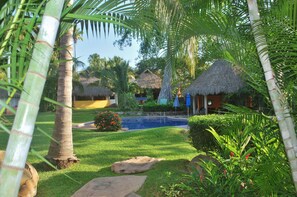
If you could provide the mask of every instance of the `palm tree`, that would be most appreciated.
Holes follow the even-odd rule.
[[[55,128],[53,134],[53,139],[49,148],[48,154],[46,157],[60,168],[64,168],[78,161],[77,157],[73,154],[72,129],[72,109],[66,106],[72,106],[72,87],[73,45],[73,29],[69,28],[66,33],[61,39],[60,44],[63,49],[61,52],[61,58],[63,61],[59,67],[58,91],[57,100],[61,103],[65,105],[63,106],[58,106],[56,111]],[[120,1],[109,1],[107,2],[102,0],[97,2],[89,5],[94,9],[89,9],[88,4],[81,1],[78,3],[72,3],[68,6],[73,9],[77,9],[78,14],[84,13],[87,14],[91,14],[100,15],[104,17],[111,16],[110,23],[119,23],[122,19],[127,10],[131,9],[131,4],[126,4],[122,6],[118,6],[126,2],[122,0]],[[93,20],[97,19],[97,15]],[[127,7],[126,10],[122,8]],[[85,9],[84,5],[87,5]],[[87,18],[90,20],[92,18]],[[121,83],[122,85],[126,83]]]
[[[47,159],[58,166],[58,168],[65,168],[78,161],[77,157],[76,157],[73,152],[72,123],[72,109],[69,107],[57,106],[56,111],[55,122],[55,126],[52,138],[51,142],[48,153],[46,157]],[[74,51],[74,38],[73,32],[74,30],[72,26],[60,39],[60,46],[62,49],[60,52],[60,59],[63,60],[60,64],[58,70],[59,75],[58,80],[57,101],[67,106],[72,106],[72,75]],[[68,6],[73,5],[73,1],[69,1]]]
[[[175,0],[173,1],[157,0],[150,1],[152,8],[155,20],[153,22],[152,27],[158,27],[158,31],[151,31],[157,33],[152,35],[163,39],[163,50],[165,54],[166,58],[166,63],[163,77],[161,90],[158,99],[159,102],[162,99],[170,100],[172,96],[171,95],[171,86],[173,75],[175,72],[175,57],[182,51],[189,57],[192,57],[190,62],[193,64],[189,67],[191,71],[189,72],[193,73],[193,69],[196,65],[193,61],[195,57],[192,52],[194,52],[193,50],[179,50],[181,46],[188,44],[188,46],[193,46],[193,41],[195,36],[199,35],[208,34],[217,35],[222,34],[221,29],[217,26],[215,21],[209,16],[204,13],[207,8],[212,7],[218,4],[215,0],[213,6],[208,5],[213,3],[198,2],[191,0]],[[200,26],[199,31],[195,27],[195,32],[193,31],[194,29],[190,27],[190,23],[196,26]],[[181,34],[178,32],[185,32],[187,30],[189,34]],[[195,20],[193,16],[197,17]]]

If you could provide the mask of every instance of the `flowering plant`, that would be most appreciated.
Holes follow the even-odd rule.
[[[110,111],[104,111],[99,113],[95,116],[94,123],[98,131],[116,131],[120,129],[121,129],[121,119],[118,114]]]

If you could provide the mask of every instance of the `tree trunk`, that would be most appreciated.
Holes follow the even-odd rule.
[[[288,108],[286,99],[282,91],[279,87],[275,78],[274,72],[268,55],[266,38],[261,26],[261,24],[257,2],[256,0],[247,0],[249,9],[250,20],[252,25],[252,28],[258,53],[263,69],[270,97],[279,126],[285,147],[286,152],[290,165],[294,183],[297,192],[297,164],[296,151],[295,151],[297,143],[293,120]]]
[[[17,196],[19,191],[20,183],[31,142],[34,130],[34,126],[39,109],[39,105],[44,86],[55,41],[59,25],[59,22],[64,2],[63,0],[52,0],[47,2],[44,14],[36,42],[34,46],[32,57],[26,77],[23,88],[17,111],[8,142],[5,156],[0,173],[0,196],[11,197]]]
[[[172,73],[172,67],[170,63],[166,63],[166,67],[165,68],[163,77],[161,90],[159,94],[158,101],[159,104],[160,100],[161,99],[167,99],[167,101],[171,100],[172,96],[171,93],[171,89]]]
[[[60,53],[60,58],[62,61],[59,66],[58,73],[59,77],[58,78],[57,101],[69,107],[57,106],[56,113],[55,121],[55,125],[52,137],[56,141],[52,140],[48,152],[47,158],[59,168],[66,168],[72,164],[78,162],[77,158],[73,152],[72,122],[72,108],[68,108],[72,106],[72,81],[73,59],[74,49],[73,28],[70,28],[65,35],[63,35],[60,41],[60,45],[62,49]]]
[[[167,99],[167,101],[170,101],[172,98],[171,90],[172,76],[172,61],[171,50],[170,46],[171,46],[170,40],[168,37],[167,46],[167,56],[166,65],[164,71],[163,77],[161,90],[158,97],[158,103],[160,103],[160,100],[163,99]]]

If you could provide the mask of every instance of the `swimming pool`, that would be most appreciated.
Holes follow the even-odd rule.
[[[141,129],[152,128],[168,126],[185,126],[189,123],[188,122],[186,118],[178,118],[159,116],[143,116],[139,117],[123,117],[122,120],[122,126],[123,128],[127,128],[130,130]]]

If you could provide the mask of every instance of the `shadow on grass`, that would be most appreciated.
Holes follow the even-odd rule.
[[[88,171],[88,169],[84,169],[80,168],[80,164],[76,164],[76,165],[67,170],[56,171],[53,175],[40,180],[38,188],[38,197],[44,197],[57,196],[66,197],[70,196],[88,182],[95,178],[115,176],[121,176],[126,174],[117,174],[111,171],[111,162],[108,167],[104,167],[100,168],[96,171]],[[147,176],[147,178],[143,186],[138,193],[139,193],[144,197],[149,197],[158,196],[153,193],[160,193],[160,185],[166,186],[179,181],[183,176],[187,172],[186,167],[189,161],[182,159],[176,160],[165,160],[160,162],[156,164],[149,170],[144,172],[132,175]],[[63,173],[75,180],[79,182],[78,183],[65,176]]]
[[[157,164],[150,170],[138,175],[147,175],[148,177],[146,182],[140,193],[142,197],[161,196],[156,194],[160,191],[160,185],[165,185],[173,183],[181,177],[186,171],[186,165],[189,159],[195,156],[197,151],[186,142],[186,136],[181,128],[165,127],[159,128],[129,132],[97,132],[89,130],[85,130],[73,129],[74,152],[80,160],[80,162],[67,169],[57,171],[53,170],[47,171],[44,161],[31,154],[29,160],[40,174],[40,179],[38,193],[39,197],[55,196],[62,197],[69,197],[82,186],[93,178],[109,176],[119,176],[112,172],[110,168],[114,162],[128,159],[135,156],[147,156],[167,159]],[[35,131],[32,143],[32,147],[42,156],[46,155],[50,144],[50,138],[39,132]],[[8,137],[8,134],[0,132],[0,148],[5,149]],[[52,136],[53,124],[38,124],[48,135]],[[38,118],[40,122],[44,121],[48,122],[53,120],[54,115],[46,113],[45,116]],[[80,182],[79,184],[66,177],[65,174]]]

